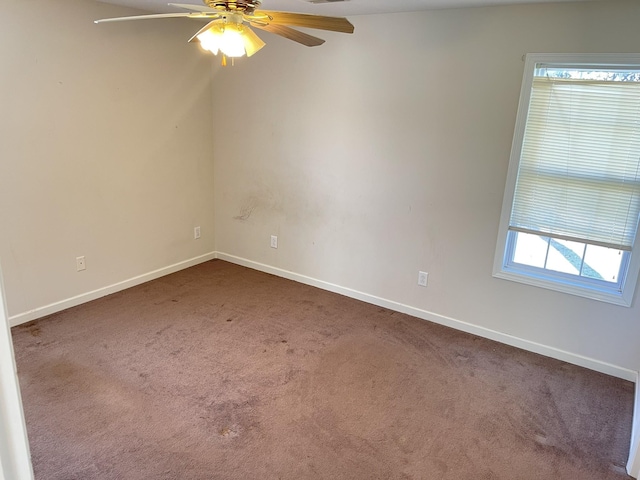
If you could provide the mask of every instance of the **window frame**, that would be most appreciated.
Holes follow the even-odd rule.
[[[621,270],[618,287],[613,283],[611,288],[601,288],[600,282],[583,277],[512,263],[514,241],[509,241],[509,226],[524,139],[536,65],[541,63],[598,67],[633,66],[640,69],[640,54],[526,54],[522,84],[504,194],[493,268],[494,277],[592,299],[628,307],[632,305],[637,282],[640,272],[640,226],[638,226],[626,269]]]

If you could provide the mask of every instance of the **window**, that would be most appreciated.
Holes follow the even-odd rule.
[[[534,54],[527,57],[502,211],[494,269],[494,276],[630,307],[640,268],[640,242],[637,235],[640,216],[640,55],[588,55]]]

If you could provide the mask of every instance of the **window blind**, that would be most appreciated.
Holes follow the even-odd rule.
[[[636,234],[640,212],[640,82],[578,80],[538,76],[534,78],[509,228],[513,230],[572,240],[625,250],[631,250]]]

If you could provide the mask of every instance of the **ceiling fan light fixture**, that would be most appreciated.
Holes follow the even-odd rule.
[[[243,26],[233,23],[221,23],[215,25],[196,36],[200,42],[202,48],[211,52],[216,56],[220,50],[225,55],[232,58],[244,56],[246,54],[245,45],[245,41],[243,37]]]
[[[220,40],[220,49],[227,57],[240,57],[244,56],[246,52],[245,49],[244,41],[241,29],[238,25],[232,24],[225,25],[223,33]]]

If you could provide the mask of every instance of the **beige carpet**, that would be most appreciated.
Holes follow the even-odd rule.
[[[422,321],[408,316],[221,261],[213,261],[13,329],[15,349],[36,476],[38,480],[143,479],[505,479],[547,479],[596,480],[623,479],[632,419],[633,387],[631,383]]]

